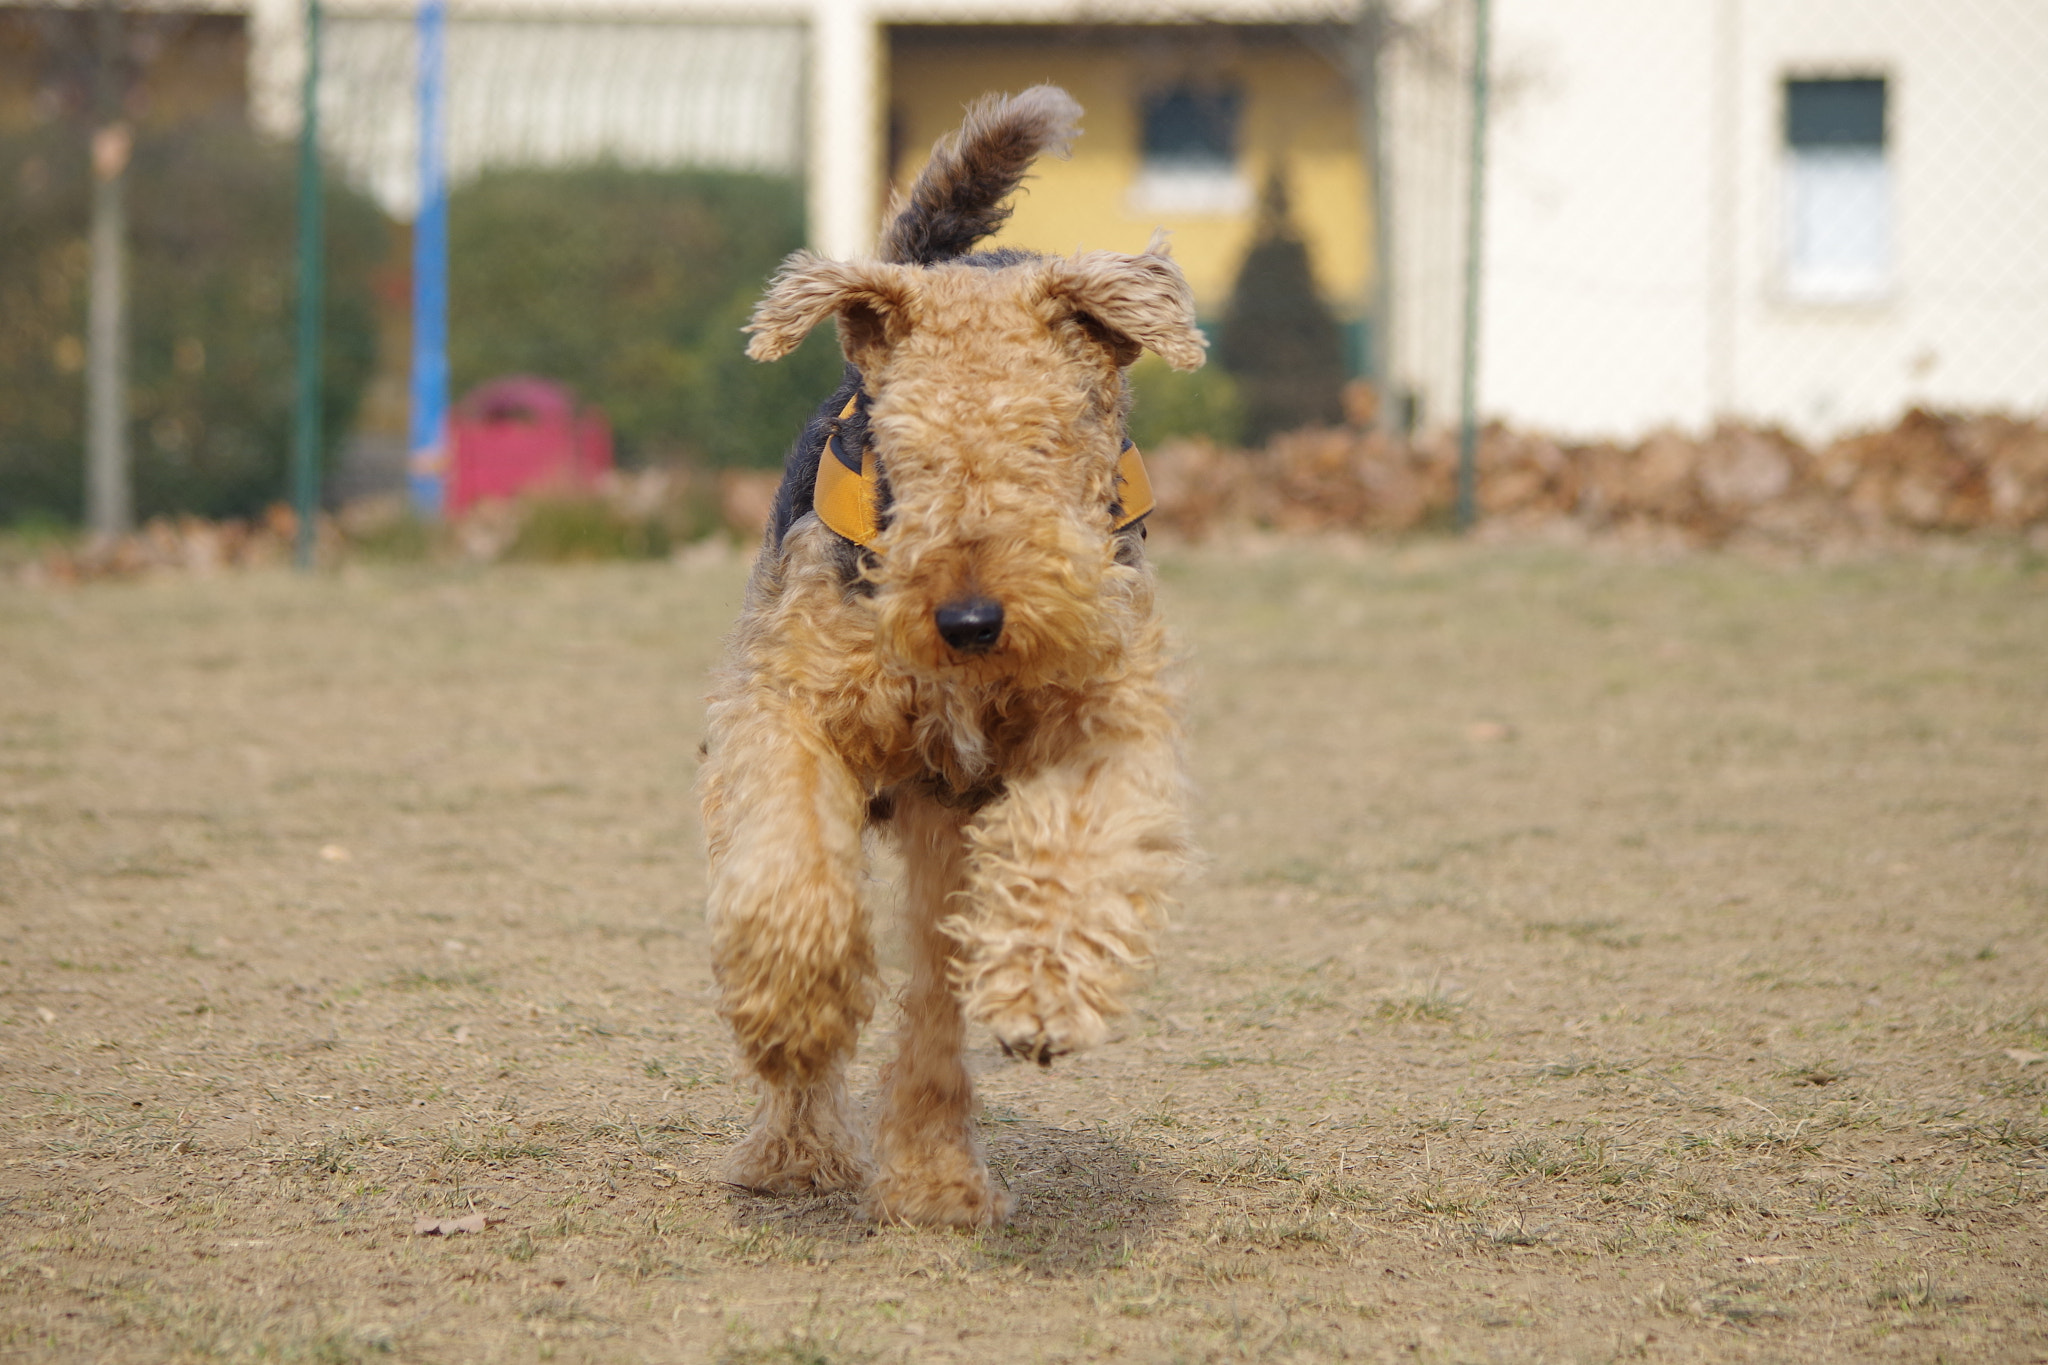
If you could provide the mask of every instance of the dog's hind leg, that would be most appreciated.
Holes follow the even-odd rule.
[[[742,1060],[764,1087],[752,1130],[727,1165],[728,1178],[741,1186],[779,1193],[859,1188],[868,1170],[847,1103],[844,1072],[874,1001],[875,963],[861,887],[865,795],[842,759],[787,703],[756,693],[714,707],[713,735],[703,780],[704,814],[711,853],[710,919],[721,1012],[734,1031]]]
[[[1011,1202],[990,1176],[974,1130],[972,1085],[962,1062],[965,1024],[950,981],[957,944],[938,928],[965,879],[964,813],[913,795],[899,796],[893,820],[907,866],[906,910],[912,962],[895,1057],[884,1072],[875,1136],[875,1172],[867,1194],[869,1212],[879,1220],[966,1227],[994,1226],[1005,1219]]]

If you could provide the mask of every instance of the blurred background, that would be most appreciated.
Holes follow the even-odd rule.
[[[441,120],[446,175],[446,387],[453,410],[444,510],[457,516],[550,482],[606,491],[610,532],[651,553],[756,515],[787,443],[838,370],[829,333],[777,366],[746,362],[738,329],[778,259],[801,244],[846,256],[868,248],[887,199],[977,95],[1055,81],[1088,110],[1072,160],[1042,165],[1004,239],[1043,250],[1138,249],[1163,226],[1193,285],[1216,363],[1192,377],[1141,364],[1134,435],[1159,461],[1163,524],[1198,533],[1216,522],[1405,529],[1451,518],[1461,453],[1479,480],[1472,517],[1674,527],[1694,539],[1879,527],[2038,531],[2048,520],[2048,7],[2035,0],[1225,0],[1189,5],[1146,0],[453,1],[446,14]],[[415,224],[422,211],[420,14],[412,4],[322,0],[316,33],[303,0],[155,0],[148,4],[0,3],[0,526],[123,530],[152,518],[254,519],[288,495],[302,294],[320,294],[316,496],[369,536],[398,524],[417,447]],[[302,276],[299,138],[313,108],[320,175],[318,273]],[[93,493],[88,447],[119,465]],[[476,541],[502,550],[521,534],[509,520]]]

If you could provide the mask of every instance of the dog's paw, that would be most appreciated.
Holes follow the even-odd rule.
[[[784,1142],[755,1142],[750,1137],[725,1164],[725,1183],[766,1195],[828,1195],[842,1189],[860,1189],[868,1177],[867,1164],[849,1152],[810,1152],[793,1148]]]
[[[869,1175],[866,1161],[857,1153],[840,1147],[792,1141],[787,1135],[755,1132],[742,1142],[725,1164],[722,1174],[725,1182],[754,1192],[773,1195],[820,1194],[863,1188]]]
[[[911,1169],[884,1170],[869,1184],[864,1203],[867,1214],[876,1221],[912,1224],[917,1226],[980,1229],[998,1227],[1007,1220],[1013,1201],[978,1159],[966,1153],[948,1152],[918,1163]]]
[[[1106,993],[1079,980],[1068,965],[1049,953],[1035,953],[1018,960],[979,972],[966,1001],[969,1015],[990,1028],[1006,1055],[1049,1065],[1054,1058],[1098,1045],[1109,1033],[1104,1016]]]
[[[1004,1056],[1013,1060],[1035,1061],[1041,1068],[1049,1068],[1053,1060],[1072,1051],[1072,1047],[1060,1047],[1050,1038],[1040,1032],[1030,1038],[1013,1042],[1010,1038],[998,1034],[997,1041]]]

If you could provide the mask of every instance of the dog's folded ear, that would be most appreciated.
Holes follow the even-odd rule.
[[[876,351],[898,342],[908,329],[911,282],[905,267],[875,261],[837,262],[800,251],[789,256],[743,330],[752,336],[746,354],[758,361],[774,361],[788,354],[828,315],[837,317],[842,347],[848,360],[863,369],[869,368]]]
[[[1106,251],[1091,251],[1049,262],[1045,292],[1106,332],[1120,366],[1134,362],[1143,347],[1153,350],[1177,370],[1191,371],[1202,367],[1208,342],[1196,326],[1193,297],[1184,276],[1165,248],[1163,234],[1156,234],[1144,254],[1134,256]]]

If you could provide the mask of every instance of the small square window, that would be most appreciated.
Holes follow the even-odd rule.
[[[1862,302],[1882,298],[1890,289],[1892,276],[1890,171],[1887,141],[1887,86],[1883,78],[1788,80],[1785,85],[1783,204],[1783,282],[1788,297],[1810,302]]]
[[[1786,145],[1796,149],[1813,149],[1828,147],[1883,149],[1885,142],[1886,83],[1881,77],[1831,80],[1791,80],[1786,83]]]
[[[1142,106],[1142,163],[1131,193],[1132,209],[1140,213],[1235,214],[1249,211],[1253,198],[1250,187],[1238,169],[1237,153],[1242,97],[1238,91],[1182,85],[1145,97]]]
[[[1241,97],[1231,90],[1199,90],[1183,85],[1146,98],[1143,111],[1144,156],[1146,161],[1211,166],[1235,165]]]

